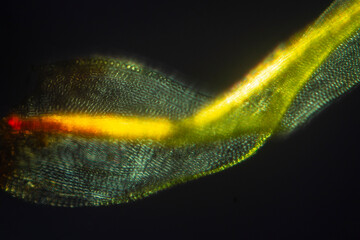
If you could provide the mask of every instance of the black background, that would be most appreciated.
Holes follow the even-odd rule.
[[[187,239],[217,238],[222,239],[354,239],[360,236],[359,138],[360,134],[360,89],[357,88],[330,106],[308,124],[288,137],[270,141],[252,158],[237,166],[217,174],[184,184],[132,203],[107,207],[69,209],[35,205],[13,198],[2,192],[0,196],[0,236],[15,239],[37,239],[45,237],[49,239],[123,239],[152,238]],[[6,5],[2,12],[5,19],[5,70],[2,79],[0,106],[2,116],[32,91],[34,82],[30,77],[29,69],[35,64],[96,54],[131,57],[185,80],[188,84],[214,94],[224,91],[243,76],[279,44],[315,20],[330,4],[329,0],[311,0],[293,1],[274,0],[270,1],[238,1],[234,2],[214,1],[175,2],[171,1],[51,1],[45,2],[17,1]]]

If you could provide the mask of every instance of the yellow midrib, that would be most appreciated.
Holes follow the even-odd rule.
[[[344,41],[355,31],[360,28],[360,1],[352,1],[347,5],[336,9],[327,15],[323,22],[315,26],[310,27],[302,36],[283,49],[279,49],[274,52],[271,60],[266,60],[258,66],[242,81],[231,91],[220,97],[199,111],[193,116],[186,120],[189,126],[194,125],[194,126],[203,128],[207,125],[217,124],[217,121],[223,121],[223,118],[230,117],[234,117],[229,114],[235,109],[240,107],[245,101],[251,101],[251,97],[259,93],[271,83],[277,81],[278,88],[282,88],[275,95],[270,104],[272,106],[265,111],[263,115],[245,116],[238,116],[247,121],[246,127],[251,127],[258,128],[262,126],[269,128],[275,127],[298,92],[324,60]],[[264,120],[271,118],[271,124],[268,120],[264,125]]]

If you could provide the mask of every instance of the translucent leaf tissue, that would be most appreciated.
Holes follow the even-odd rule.
[[[38,90],[22,105],[12,110],[9,115],[2,118],[0,125],[0,188],[14,196],[35,203],[72,207],[117,204],[139,199],[171,186],[223,170],[252,156],[270,137],[291,132],[304,123],[333,100],[355,87],[360,82],[360,2],[356,0],[340,0],[334,2],[312,25],[278,48],[231,89],[217,97],[209,97],[157,71],[132,61],[120,58],[100,57],[81,58],[71,61],[59,62],[41,67],[38,73],[41,83]]]

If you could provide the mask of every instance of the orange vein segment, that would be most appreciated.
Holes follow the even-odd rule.
[[[40,132],[38,131],[50,132],[67,133],[114,137],[119,138],[144,138],[159,139],[169,136],[172,132],[173,127],[171,121],[164,119],[153,119],[134,117],[121,117],[113,115],[101,116],[73,115],[46,115],[35,117],[22,118],[14,115],[8,118],[7,122],[11,126],[13,130],[21,131]]]

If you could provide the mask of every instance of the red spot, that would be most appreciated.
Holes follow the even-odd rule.
[[[8,120],[8,124],[15,130],[20,130],[21,128],[22,121],[16,116],[11,116]]]
[[[18,131],[22,131],[27,133],[32,132],[61,132],[70,132],[70,131],[66,126],[62,126],[61,123],[55,122],[51,120],[43,119],[40,117],[38,117],[22,118],[16,115],[12,115],[7,118],[7,122],[8,124],[13,130]]]

